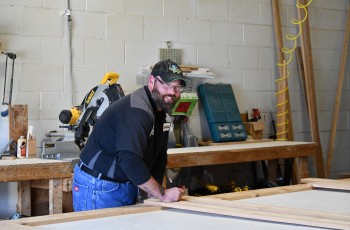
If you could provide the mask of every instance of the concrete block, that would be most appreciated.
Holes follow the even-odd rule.
[[[338,70],[339,68],[340,63],[341,51],[333,50],[313,50],[312,57],[313,55],[314,69],[321,70]]]
[[[254,68],[258,68],[259,64],[259,49],[256,47],[240,47],[230,46],[230,64],[231,68],[240,69]]]
[[[1,6],[0,10],[1,20],[0,26],[0,30],[2,34],[16,34],[20,32],[20,9],[19,7]]]
[[[214,1],[208,0],[198,0],[198,7],[197,5],[198,11],[197,9],[198,15],[198,19],[201,19],[215,21],[228,21],[229,19],[229,0],[218,0]]]
[[[277,60],[275,56],[276,50],[275,48],[269,48],[261,47],[263,48],[259,48],[259,68],[264,69],[273,69],[277,67]]]
[[[126,65],[136,65],[142,67],[146,67],[146,66],[155,64],[158,60],[158,48],[160,48],[161,43],[157,42],[153,42],[133,41],[126,41],[125,44],[125,51]]]
[[[198,64],[201,66],[209,68],[216,67],[229,67],[229,54],[228,45],[205,45],[200,44],[199,46],[198,44]]]
[[[73,66],[72,70],[73,78],[73,85],[74,91],[78,92],[82,92],[84,95],[94,87],[99,84],[106,72],[104,66],[98,66],[94,65],[96,66]]]
[[[261,3],[259,13],[260,11],[259,18],[260,24],[265,25],[273,25],[274,27],[274,22],[273,11],[271,1],[267,4]],[[280,16],[283,11],[281,13],[281,8],[279,4]],[[282,20],[281,18],[281,22],[282,24]]]
[[[230,13],[230,22],[237,23],[242,23],[259,24],[259,3],[258,1],[254,2],[255,1],[238,0],[234,0],[236,1],[230,1],[229,11]]]
[[[243,79],[244,83],[244,90],[272,90],[272,77],[271,70],[244,70],[244,75]]]
[[[22,34],[36,36],[63,36],[62,10],[41,9],[27,8],[21,8],[20,25],[20,29]]]
[[[86,39],[85,42],[85,64],[92,65],[123,65],[124,63],[124,42],[122,41],[108,41],[93,39]]]
[[[149,0],[145,1],[141,0],[129,0],[127,1],[126,2],[126,14],[130,15],[134,15],[153,16],[163,16],[163,0]]]
[[[249,46],[255,46],[272,47],[272,40],[274,33],[273,28],[269,26],[251,25],[244,25],[244,45]]]
[[[320,9],[316,8],[315,10],[314,8],[314,27],[317,28],[323,29],[338,30],[344,30],[347,16],[347,11]]]
[[[166,0],[168,1],[164,1],[164,16],[169,17],[175,17],[184,18],[195,19],[197,16],[197,1],[195,0]]]
[[[74,26],[74,32],[72,33],[72,37],[75,38],[86,38],[84,39],[93,38],[105,38],[105,15],[98,13],[88,13],[84,12],[72,11],[73,24],[77,26]]]
[[[21,67],[21,73],[20,89],[24,91],[40,92],[44,91],[45,92],[54,92],[63,90],[63,78],[64,70],[63,66],[46,65],[30,64],[23,64]]]
[[[124,14],[125,12],[125,0],[87,0],[86,5],[86,7],[87,11],[92,12],[100,12],[118,14]]]
[[[179,19],[180,24],[179,25],[179,38],[180,42],[205,43],[211,43],[211,22],[207,21],[192,20],[186,19]]]
[[[43,47],[42,51],[43,55],[43,62],[44,64],[55,65],[63,65],[68,63],[68,42],[70,42],[66,39],[47,37],[48,38],[43,38]]]
[[[222,44],[239,45],[243,45],[243,25],[241,24],[236,24],[224,22],[213,22],[212,29],[212,35],[213,43],[218,44]]]
[[[144,16],[144,40],[147,41],[178,41],[179,37],[179,26],[178,19],[173,17],[150,17],[146,16],[145,18]]]
[[[108,15],[106,16],[107,20],[106,25],[106,35],[107,39],[124,40],[143,40],[143,18],[142,16],[134,15],[118,15],[112,14],[114,15]]]

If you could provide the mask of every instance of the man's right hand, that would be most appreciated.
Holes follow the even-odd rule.
[[[148,181],[143,184],[137,186],[152,196],[159,199],[161,201],[166,202],[170,202],[179,201],[184,193],[184,188],[173,187],[168,189],[164,189],[152,176]]]
[[[165,194],[162,196],[161,201],[166,202],[173,202],[181,200],[182,197],[184,193],[184,189],[183,188],[173,187],[172,188],[166,189],[165,190]]]

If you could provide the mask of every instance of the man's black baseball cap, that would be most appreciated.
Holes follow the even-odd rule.
[[[186,82],[182,72],[180,68],[176,63],[169,59],[158,62],[158,63],[155,64],[152,70],[151,75],[155,76],[153,77],[160,76],[163,81],[167,83],[177,80],[180,80],[182,85],[182,86],[186,87]]]

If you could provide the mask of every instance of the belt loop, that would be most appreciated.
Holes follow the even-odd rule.
[[[99,173],[98,177],[96,178],[101,179],[102,173]]]
[[[81,168],[84,164],[81,160],[80,162],[79,166],[80,170]]]

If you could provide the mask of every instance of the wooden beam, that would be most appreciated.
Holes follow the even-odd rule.
[[[176,148],[168,150],[168,161],[167,168],[198,166],[223,164],[249,162],[264,160],[282,159],[289,158],[301,158],[311,156],[315,156],[316,152],[317,143],[280,141],[272,141],[274,142],[253,143],[249,144],[229,145],[209,146],[185,148]]]
[[[332,123],[330,135],[328,148],[328,152],[326,166],[326,176],[329,177],[330,175],[332,161],[333,157],[334,147],[335,138],[337,126],[338,117],[340,106],[341,97],[343,84],[344,75],[345,71],[347,56],[350,31],[350,9],[349,7],[348,12],[346,27],[344,33],[344,37],[342,53],[339,73],[338,76],[338,81],[334,106],[332,118]]]
[[[63,194],[62,183],[62,179],[50,179],[49,182],[49,214],[63,213],[62,212],[62,206]]]
[[[274,19],[275,27],[275,31],[277,46],[278,63],[283,63],[284,59],[285,61],[285,56],[283,52],[282,51],[283,46],[284,48],[283,42],[282,29],[280,15],[278,0],[273,0],[272,3]],[[285,91],[286,102],[287,101],[285,108],[286,106],[286,111],[288,111],[288,113],[286,114],[288,122],[287,126],[288,128],[287,138],[290,142],[294,140],[294,134],[292,118],[291,111],[290,100],[289,91]],[[283,70],[283,66],[279,66],[280,78],[284,76],[286,76],[287,70]],[[285,87],[288,87],[288,79],[286,79],[285,83]]]
[[[30,181],[19,181],[17,184],[17,192],[18,190],[17,197],[17,212],[19,212],[24,216],[31,216],[31,192]]]
[[[0,221],[0,230],[3,222],[5,224],[17,223],[13,226],[36,226],[54,224],[68,222],[73,221],[77,221],[93,219],[123,215],[140,213],[161,210],[160,206],[136,205],[132,206],[128,206],[115,208],[110,208],[94,210],[88,211],[76,212],[72,214],[66,213],[51,215],[40,216],[28,218],[23,218],[16,220]],[[17,229],[15,228],[3,228],[6,229]],[[22,229],[27,229],[26,227]],[[28,229],[33,229],[32,227]]]
[[[295,51],[297,60],[299,76],[303,91],[305,98],[306,108],[308,111],[308,106],[306,92],[307,92],[306,88],[305,75],[304,63],[302,57],[302,52],[300,47],[296,47],[296,49]]]
[[[288,92],[287,73],[287,69],[286,64],[282,67],[281,77],[277,80],[277,104],[276,125],[276,134],[277,140],[288,140],[288,112],[289,114],[288,107]],[[283,65],[287,63],[283,60]]]
[[[268,188],[238,192],[228,193],[218,194],[206,196],[204,197],[209,198],[213,198],[225,200],[238,200],[250,198],[266,196],[279,194],[283,194],[292,192],[296,192],[310,190],[312,189],[312,186],[308,184],[298,184],[296,185],[284,186],[278,187]]]
[[[316,157],[317,173],[317,177],[323,178],[325,177],[324,162],[322,148],[319,133],[317,113],[316,99],[313,69],[313,63],[311,46],[311,42],[309,25],[309,21],[308,16],[300,26],[302,27],[301,39],[302,47],[302,55],[304,63],[305,74],[306,92],[308,104],[309,112],[309,117],[311,129],[311,135],[314,142],[318,143]],[[303,20],[305,12],[302,8],[298,8],[299,20]],[[308,1],[304,0],[298,0],[298,3],[302,5],[306,5]]]
[[[312,186],[312,187],[319,188],[331,189],[338,190],[343,190],[350,191],[350,181],[344,180],[336,180],[317,178],[305,178],[301,180],[301,183],[306,183]]]

